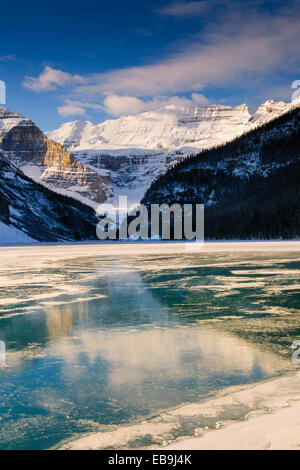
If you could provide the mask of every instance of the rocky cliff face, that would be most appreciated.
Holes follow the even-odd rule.
[[[13,162],[28,176],[57,192],[71,196],[91,205],[95,206],[105,201],[110,197],[112,193],[109,173],[103,171],[98,171],[85,165],[78,160],[61,145],[46,138],[37,126],[31,121],[26,119],[15,113],[0,108],[0,146],[5,156]]]
[[[75,154],[77,158],[85,164],[97,169],[108,170],[111,174],[113,188],[115,195],[121,194],[128,195],[131,202],[140,200],[152,182],[180,160],[184,160],[189,155],[197,153],[199,150],[211,148],[233,139],[242,134],[275,118],[290,109],[292,105],[282,102],[267,101],[257,109],[255,114],[251,115],[246,104],[234,107],[230,106],[213,105],[200,108],[187,108],[180,106],[167,106],[159,110],[139,114],[106,121],[100,124],[95,125],[88,121],[84,122],[78,121],[63,124],[58,130],[47,133],[48,137],[64,145]]]
[[[117,156],[108,154],[79,152],[78,157],[83,161],[85,161],[88,166],[92,168],[97,168],[98,171],[108,171],[110,175],[110,180],[113,190],[113,196],[109,201],[118,203],[118,195],[127,196],[129,205],[140,201],[148,186],[160,176],[166,172],[169,168],[185,158],[185,156],[180,154],[159,154],[154,157],[152,153],[143,155],[135,154],[137,155],[126,154]]]
[[[62,146],[49,139],[44,138],[43,144],[44,150],[42,151],[43,159],[43,163],[44,170],[40,179],[54,189],[55,187],[64,188],[73,192],[80,192],[80,196],[91,200],[96,203],[100,203],[104,202],[112,195],[111,188],[110,173],[103,171],[101,175],[91,168],[83,164],[78,160]]]

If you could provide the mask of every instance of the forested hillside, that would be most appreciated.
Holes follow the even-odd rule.
[[[258,238],[263,239],[282,238],[287,239],[300,237],[300,130],[300,108],[298,107],[291,111],[256,129],[224,145],[200,153],[181,162],[152,184],[142,201],[148,205],[152,203],[196,203],[205,205],[205,237],[212,239],[245,239]]]

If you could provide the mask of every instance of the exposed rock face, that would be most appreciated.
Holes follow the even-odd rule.
[[[23,118],[15,113],[9,112],[0,107],[0,147],[4,151],[6,156],[10,159],[28,176],[50,188],[56,191],[76,198],[88,204],[96,206],[100,203],[105,202],[112,193],[109,173],[102,170],[98,172],[84,165],[61,145],[54,142],[44,136],[40,129],[29,120]]]
[[[110,170],[115,195],[121,194],[128,195],[130,199],[140,200],[147,189],[156,178],[164,173],[178,161],[201,150],[211,148],[233,139],[242,134],[275,118],[290,109],[292,105],[282,102],[267,101],[257,109],[256,113],[252,117],[245,104],[236,107],[215,105],[198,108],[188,108],[180,106],[166,106],[159,110],[139,114],[106,121],[101,124],[95,125],[88,121],[84,122],[76,121],[63,124],[58,130],[47,133],[48,137],[66,146],[82,162],[97,169]]]
[[[33,123],[25,126],[20,126],[18,125],[8,130],[2,137],[1,147],[4,151],[23,152],[28,152],[28,160],[34,158],[35,152],[41,149],[43,138],[43,134]]]
[[[112,185],[114,192],[114,196],[123,195],[128,197],[128,203],[133,204],[140,200],[148,186],[161,175],[166,172],[169,168],[185,158],[185,155],[167,154],[160,154],[153,157],[153,154],[143,155],[121,155],[117,157],[112,155],[101,154],[97,153],[97,155],[80,153],[80,158],[86,162],[90,167],[109,171]]]
[[[92,199],[94,202],[101,203],[106,201],[111,194],[110,183],[110,175],[106,172],[101,176],[94,170],[84,165],[71,154],[62,146],[44,137],[44,165],[45,169],[41,177],[42,180],[53,187],[63,187],[70,188],[69,183],[73,188],[79,185],[81,195],[88,199]],[[68,183],[62,186],[62,181]]]

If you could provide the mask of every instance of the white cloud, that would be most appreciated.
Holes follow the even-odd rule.
[[[296,66],[299,62],[299,52],[297,46],[300,40],[300,16],[275,18],[267,16],[260,17],[256,16],[253,20],[243,24],[236,18],[229,24],[224,25],[223,30],[211,32],[180,49],[167,58],[156,63],[138,67],[132,67],[100,74],[95,74],[85,77],[85,84],[74,88],[76,92],[86,95],[104,94],[109,95],[124,95],[144,97],[165,94],[174,94],[188,92],[197,92],[209,86],[241,85],[246,86],[259,79],[264,80],[267,75],[276,71],[281,71],[285,72],[288,67],[294,71]]]
[[[114,95],[110,95],[105,98],[104,103],[107,113],[116,116],[124,114],[133,114],[141,112],[146,109],[146,103],[135,97]]]
[[[201,106],[206,105],[210,102],[209,101],[203,94],[196,93],[193,93],[191,96],[192,100],[198,105]]]
[[[36,92],[48,91],[52,91],[64,86],[72,84],[84,83],[84,79],[78,75],[73,75],[51,67],[50,66],[46,66],[41,74],[37,78],[31,77],[25,77],[23,84],[26,88],[30,89]]]
[[[192,1],[190,2],[172,2],[161,8],[156,10],[156,12],[162,15],[176,17],[184,17],[196,15],[202,12],[207,9],[209,5],[209,1]]]
[[[79,106],[72,104],[66,104],[62,106],[60,106],[57,108],[58,112],[61,116],[67,117],[68,116],[73,116],[78,115],[82,116],[86,114],[86,110],[83,108]]]
[[[207,88],[233,86],[268,90],[272,89],[271,77],[273,73],[299,72],[299,65],[300,17],[291,11],[281,13],[276,16],[248,12],[247,15],[230,14],[227,18],[222,17],[222,24],[219,23],[205,32],[190,39],[189,43],[177,45],[177,49],[167,57],[159,61],[142,66],[114,70],[104,73],[89,74],[84,76],[74,75],[47,66],[37,78],[27,77],[24,83],[26,87],[37,92],[69,87],[68,94],[73,101],[80,101],[103,103],[105,110],[112,115],[140,112],[145,110],[154,109],[171,99],[180,100],[177,94],[192,93],[192,101],[200,105],[206,102],[201,93]],[[88,106],[68,103],[64,106],[76,106],[84,111]],[[186,5],[200,2],[187,2]],[[63,108],[66,113],[69,108]]]
[[[204,105],[209,103],[209,100],[204,95],[193,93],[191,99],[174,96],[169,98],[155,97],[151,100],[145,101],[135,97],[114,95],[107,96],[104,101],[104,105],[107,113],[116,116],[127,114],[134,114],[146,111],[156,110],[168,105],[174,105],[188,107],[192,107]]]
[[[81,115],[81,116],[86,114],[86,109],[88,109],[105,110],[104,106],[100,105],[96,103],[83,102],[79,101],[75,101],[67,99],[64,105],[57,108],[59,114],[63,116],[77,115]]]
[[[190,99],[176,96],[168,97],[155,97],[150,100],[145,100],[132,96],[108,95],[104,100],[103,106],[96,103],[68,100],[70,99],[65,100],[65,104],[57,108],[59,114],[65,117],[78,115],[82,116],[85,115],[87,110],[90,109],[105,111],[112,116],[118,116],[130,114],[134,114],[146,111],[156,110],[168,105],[174,105],[188,107],[193,107],[205,105],[209,103],[209,101],[203,94],[193,93]]]

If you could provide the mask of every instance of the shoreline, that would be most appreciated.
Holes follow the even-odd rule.
[[[285,450],[300,450],[300,372],[290,374],[286,374],[279,378],[272,379],[258,383],[248,389],[250,401],[262,400],[258,409],[249,412],[243,420],[220,423],[217,429],[206,431],[200,430],[198,437],[180,438],[176,441],[165,446],[159,447],[160,450]],[[247,395],[247,389],[239,392],[235,392],[230,396],[234,400],[243,400]]]
[[[85,254],[89,250],[94,254],[106,256],[133,254],[139,255],[148,254],[184,254],[226,252],[296,252],[300,251],[300,240],[294,240],[288,241],[284,240],[270,241],[266,240],[248,241],[209,241],[202,244],[173,241],[168,241],[164,242],[158,241],[143,241],[138,243],[129,241],[119,242],[111,242],[113,241],[95,243],[91,242],[56,244],[46,244],[0,245],[0,251],[1,255],[22,255],[22,251],[26,254],[30,250],[40,255],[51,253],[52,256],[55,252],[59,255],[68,252],[72,249],[72,254],[77,255]]]
[[[300,450],[300,402],[268,414],[263,414],[238,423],[231,424],[222,429],[218,429],[200,437],[185,439],[173,444],[160,448],[160,450],[262,450]]]
[[[300,450],[300,371],[288,372],[283,375],[245,386],[233,387],[223,392],[215,398],[207,399],[202,402],[187,404],[167,412],[162,412],[160,416],[129,426],[121,426],[116,429],[86,434],[59,444],[56,448],[62,450],[103,450],[108,447],[117,450],[132,450],[136,449],[153,450],[229,450],[296,449]],[[183,435],[178,437],[178,423],[184,421],[192,421],[203,417],[214,421],[215,425],[208,430],[208,426],[194,428],[194,435]],[[128,443],[137,439],[141,441],[147,434],[157,441],[157,445],[146,445],[132,448]],[[235,413],[238,408],[244,410],[238,418]],[[174,438],[169,437],[174,433]]]

